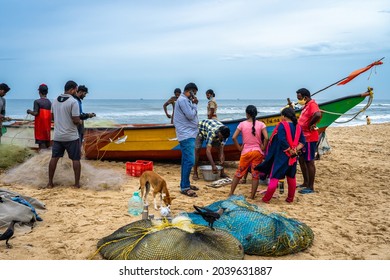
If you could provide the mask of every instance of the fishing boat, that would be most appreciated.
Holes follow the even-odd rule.
[[[92,160],[121,160],[125,161],[140,160],[167,161],[176,161],[181,159],[181,152],[179,143],[177,140],[174,126],[171,124],[122,124],[104,127],[85,127],[83,148],[85,157]],[[322,113],[322,117],[317,126],[320,133],[324,131],[341,116],[345,116],[353,108],[368,97],[367,105],[356,113],[353,113],[351,119],[355,118],[370,106],[373,98],[372,88],[368,88],[366,92],[359,94],[347,96],[330,101],[318,104]],[[4,126],[7,130],[2,139],[2,143],[9,143],[22,145],[28,147],[37,148],[34,141],[33,122],[19,122],[17,121]],[[334,85],[344,85],[359,75],[375,66],[383,64],[383,58],[370,64],[363,68],[354,71],[344,78],[312,94],[312,96]],[[265,123],[267,127],[268,134],[270,135],[280,120],[280,112],[276,112],[275,114],[260,116],[256,119]],[[240,153],[236,148],[231,138],[229,138],[224,147],[225,160],[230,161],[235,161],[240,159]],[[232,135],[240,122],[245,120],[245,117],[240,119],[222,121],[222,123],[230,128]],[[200,160],[207,160],[205,143],[200,152]],[[296,109],[296,114],[299,119],[301,109]],[[241,135],[237,142],[242,143]]]
[[[85,127],[84,142],[83,148],[85,157],[92,160],[115,160],[130,161],[134,160],[175,161],[180,160],[181,156],[180,146],[177,140],[174,126],[171,124],[120,124],[104,127]],[[353,118],[364,111],[371,103],[373,97],[373,93],[370,89],[366,92],[361,94],[351,95],[326,102],[318,104],[322,112],[322,116],[321,120],[317,125],[320,133],[324,131],[341,116],[345,115],[349,111],[368,97],[367,105],[356,113],[353,113]],[[31,148],[36,150],[38,147],[34,139],[34,122],[18,120],[4,125],[6,132],[2,137],[2,143],[7,144],[13,144]],[[231,138],[229,138],[224,148],[225,160],[230,161],[234,161],[239,160],[240,153],[236,148]],[[280,112],[274,114],[261,116],[256,119],[266,123],[268,133],[270,136],[273,130],[280,120]],[[245,120],[245,117],[240,119],[222,121],[222,123],[230,128],[232,135],[240,122]],[[200,160],[206,160],[205,146],[201,148]],[[298,118],[302,109],[297,109],[296,114]],[[241,134],[238,139],[239,143],[242,141]]]
[[[177,140],[174,126],[170,124],[132,124],[130,125],[119,125],[112,127],[86,128],[84,136],[84,146],[85,156],[87,159],[102,160],[116,160],[131,161],[133,160],[176,161],[181,159],[181,154],[179,142]],[[368,106],[361,110],[356,114],[363,112],[371,103],[373,95],[372,91],[368,90],[367,92],[349,96],[318,104],[322,112],[322,116],[321,120],[317,125],[320,133],[342,116],[369,96]],[[231,138],[229,138],[224,147],[225,160],[230,161],[235,161],[240,159],[240,153],[235,146]],[[267,127],[267,132],[270,135],[280,120],[280,112],[270,115],[260,116],[256,119],[265,123]],[[240,119],[222,121],[222,123],[230,128],[231,134],[235,131],[240,122],[245,120],[245,117]],[[200,160],[207,160],[205,142],[200,153]],[[298,118],[302,109],[297,109],[296,114]],[[241,143],[241,134],[237,140]]]

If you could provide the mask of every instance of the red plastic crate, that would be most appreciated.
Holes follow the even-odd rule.
[[[149,170],[149,171],[153,171],[153,162],[151,161],[140,160],[136,160],[136,163],[140,163],[144,165],[144,171]]]
[[[144,171],[149,170],[153,171],[153,163],[152,161],[148,161],[138,160],[135,162],[126,162],[126,174],[136,177],[140,177]]]

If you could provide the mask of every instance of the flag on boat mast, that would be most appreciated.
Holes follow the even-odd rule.
[[[343,85],[349,82],[359,75],[367,71],[373,67],[376,66],[383,64],[383,63],[381,60],[385,59],[383,58],[379,60],[374,62],[367,66],[363,68],[353,71],[349,76],[345,78],[336,85]]]

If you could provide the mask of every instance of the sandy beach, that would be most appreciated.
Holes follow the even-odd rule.
[[[390,123],[350,127],[332,127],[327,129],[327,138],[332,150],[316,162],[317,172],[314,194],[301,195],[297,193],[293,204],[285,203],[286,192],[268,204],[260,203],[261,196],[257,195],[255,200],[250,200],[250,176],[247,184],[237,185],[236,194],[243,194],[249,202],[256,204],[272,212],[277,212],[306,223],[314,231],[314,241],[311,247],[304,251],[291,255],[274,258],[246,255],[244,259],[320,260],[390,260],[390,221],[389,208],[390,192],[389,187],[390,175]],[[47,165],[50,154],[39,154],[11,171],[0,171],[0,187],[36,198],[46,204],[46,210],[37,210],[44,221],[37,223],[30,233],[17,232],[10,241],[13,249],[6,249],[4,242],[0,242],[0,260],[82,260],[89,259],[95,251],[99,240],[121,227],[137,219],[127,214],[127,203],[132,194],[139,186],[139,178],[125,175],[125,162],[114,162],[82,161],[82,189],[71,188],[73,175],[69,161],[65,159],[59,163],[55,181],[63,184],[52,189],[38,189],[47,183]],[[193,183],[200,188],[197,198],[190,198],[179,193],[180,171],[180,164],[154,162],[154,170],[166,179],[171,195],[176,197],[172,206],[172,215],[177,214],[182,211],[193,211],[193,204],[204,206],[217,200],[227,198],[230,185],[219,188],[206,187],[207,182],[200,180]],[[226,172],[232,177],[237,166],[237,162],[228,162]],[[297,173],[297,182],[302,183],[301,173]],[[150,207],[150,213],[160,216],[158,212]],[[93,258],[100,259],[100,255]]]

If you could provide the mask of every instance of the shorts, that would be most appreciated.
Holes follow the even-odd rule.
[[[299,156],[301,157],[306,161],[312,161],[315,159],[315,155],[317,144],[317,142],[306,142],[303,149],[302,150],[302,154]]]
[[[51,141],[49,140],[40,140],[36,139],[35,142],[37,144],[44,144],[47,146],[45,147],[50,147]]]
[[[205,140],[202,135],[203,134],[198,134],[195,141],[195,148],[198,149],[202,147],[203,141]],[[221,142],[219,141],[213,141],[212,143],[212,147],[219,147],[221,146]]]
[[[250,168],[253,180],[254,179],[259,179],[261,174],[260,175],[260,171],[255,170],[254,168],[263,161],[264,157],[264,155],[259,151],[252,151],[242,155],[241,155],[238,168],[234,176],[240,179],[247,173],[248,169],[249,168]]]
[[[81,140],[77,139],[76,140],[63,142],[57,141],[53,141],[52,154],[52,158],[64,157],[64,152],[67,151],[69,158],[76,161],[81,159],[81,146],[80,141]]]

